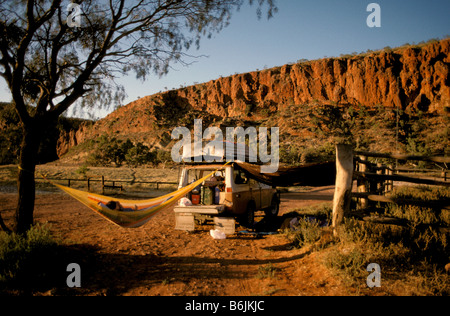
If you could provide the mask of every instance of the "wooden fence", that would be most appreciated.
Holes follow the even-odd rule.
[[[370,210],[373,205],[380,202],[385,203],[410,204],[428,207],[436,207],[449,208],[448,201],[422,201],[399,199],[395,199],[385,195],[394,189],[394,182],[402,182],[450,187],[449,176],[450,172],[444,168],[440,170],[419,169],[419,172],[413,169],[395,168],[393,163],[388,165],[371,163],[368,159],[369,157],[395,161],[395,160],[410,161],[412,160],[446,164],[450,162],[450,157],[439,157],[400,155],[382,153],[364,152],[354,152],[352,146],[342,145],[338,145],[336,149],[336,165],[337,169],[336,184],[336,189],[333,204],[333,228],[337,227],[342,221],[345,213],[350,213],[350,207],[352,198],[357,198],[357,209],[361,212]],[[418,177],[405,176],[404,173],[413,172],[419,173],[425,173],[424,176]],[[356,182],[357,192],[352,192],[354,179]]]
[[[154,185],[156,190],[160,190],[163,185],[178,185],[178,182],[150,181],[144,181],[122,180],[107,180],[103,175],[98,178],[75,179],[71,178],[46,178],[59,183],[63,183],[70,188],[75,182],[81,182],[86,184],[86,190],[90,192],[92,190],[94,183],[100,183],[101,187],[102,194],[104,194],[106,189],[117,189],[123,192],[124,188],[123,185],[126,184],[131,185],[135,184]],[[45,180],[42,178],[38,178],[36,179]]]
[[[394,181],[430,185],[450,186],[450,182],[447,182],[448,176],[448,170],[420,169],[418,171],[424,173],[425,177],[412,177],[399,174],[404,173],[413,172],[418,173],[415,169],[395,168],[393,164],[385,165],[378,163],[376,164],[369,162],[368,157],[395,159],[408,160],[442,162],[444,163],[450,161],[450,157],[427,157],[383,154],[366,152],[354,152],[355,170],[353,174],[353,179],[357,181],[357,192],[352,194],[352,196],[358,198],[358,209],[364,209],[370,206],[370,202],[394,202],[393,200],[382,196],[392,191],[394,187]]]

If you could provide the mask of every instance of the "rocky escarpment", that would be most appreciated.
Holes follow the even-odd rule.
[[[293,106],[307,106],[312,103],[350,105],[370,107],[388,107],[424,113],[444,113],[450,106],[450,40],[446,39],[419,46],[409,46],[396,49],[390,49],[348,57],[331,58],[286,65],[265,70],[235,75],[188,87],[146,97],[120,108],[94,125],[70,136],[73,143],[79,143],[102,134],[125,135],[129,138],[139,140],[152,147],[165,147],[171,142],[170,131],[177,126],[192,126],[193,118],[202,118],[205,124],[227,125],[227,120],[243,120],[249,122],[269,118]],[[61,146],[69,147],[62,138]]]
[[[264,108],[274,111],[279,107],[295,104],[306,104],[316,100],[320,102],[372,106],[382,105],[388,107],[417,108],[423,111],[439,111],[445,106],[450,106],[450,55],[450,39],[420,47],[410,47],[398,50],[380,52],[345,58],[331,58],[280,67],[223,78],[200,85],[178,90],[176,92],[177,97],[184,100],[195,109],[209,112],[221,116],[241,116],[243,111],[249,107]]]

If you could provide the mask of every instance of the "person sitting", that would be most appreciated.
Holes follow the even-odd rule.
[[[125,212],[132,212],[137,211],[137,206],[134,207],[136,208],[125,208],[117,201],[109,201],[106,205],[100,202],[99,205],[111,209],[109,210],[113,210]]]

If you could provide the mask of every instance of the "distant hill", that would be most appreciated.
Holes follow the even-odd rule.
[[[450,38],[441,41],[433,40],[425,44],[383,49],[379,51],[289,64],[279,67],[225,77],[208,82],[145,97],[120,108],[101,120],[61,134],[58,143],[58,155],[67,161],[83,158],[95,145],[95,140],[104,135],[123,140],[129,139],[134,143],[140,142],[152,149],[170,150],[172,145],[171,132],[175,127],[185,126],[192,130],[194,119],[203,119],[203,127],[252,126],[280,127],[282,159],[291,163],[299,163],[326,157],[332,155],[334,139],[341,134],[350,133],[357,148],[374,150],[403,152],[449,154],[450,64]]]
[[[16,164],[18,160],[20,146],[22,139],[22,131],[19,118],[12,104],[5,102],[0,102],[0,164]],[[60,141],[63,136],[74,132],[80,129],[81,126],[87,126],[92,125],[92,122],[86,120],[71,118],[60,117],[57,124],[54,128],[47,132],[40,146],[38,154],[38,162],[43,163],[50,162],[59,159],[58,152],[65,146]]]

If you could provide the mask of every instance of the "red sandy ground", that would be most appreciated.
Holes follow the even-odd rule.
[[[323,265],[320,252],[312,252],[308,249],[292,249],[289,240],[283,235],[275,235],[258,238],[249,236],[235,235],[220,241],[212,239],[209,234],[210,227],[204,227],[193,234],[174,230],[174,214],[170,210],[159,214],[143,227],[136,229],[124,229],[110,223],[67,195],[61,193],[37,194],[35,213],[35,221],[42,223],[48,223],[52,232],[66,242],[74,244],[86,253],[80,265],[82,273],[82,288],[72,294],[81,295],[126,295],[169,296],[173,295],[190,296],[243,296],[266,295],[296,296],[301,295],[346,295],[363,294],[358,290],[347,286],[335,275]],[[318,188],[306,193],[286,193],[282,195],[281,215],[296,208],[333,200],[333,187]],[[0,193],[0,203],[3,217],[7,223],[11,223],[17,195],[10,193]],[[265,271],[274,271],[273,275],[268,276]],[[39,294],[54,295],[52,291]]]

